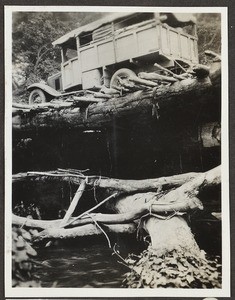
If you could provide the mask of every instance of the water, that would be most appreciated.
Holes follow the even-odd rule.
[[[113,255],[113,250],[108,247],[107,242],[103,236],[96,237],[87,237],[71,240],[63,240],[51,247],[46,248],[42,245],[37,249],[38,255],[36,260],[40,263],[37,267],[36,274],[41,283],[41,287],[56,287],[85,288],[121,288],[125,275],[130,269],[119,263],[120,259],[117,255]],[[205,250],[209,256],[209,260],[214,260],[214,256],[221,256],[221,241],[220,237],[221,229],[219,225],[215,226],[204,226],[200,223],[198,227],[199,237],[196,230],[194,233],[201,249]],[[130,253],[140,254],[148,246],[142,242],[137,240],[135,235],[126,235],[118,236],[109,234],[109,236],[112,246],[116,243],[119,245],[118,249],[124,259]],[[205,239],[199,238],[205,235]],[[213,243],[211,241],[212,237]]]
[[[113,249],[108,248],[107,242],[106,242],[104,237],[87,237],[73,240],[65,240],[52,246],[46,248],[42,245],[37,249],[38,255],[36,259],[39,264],[36,266],[36,274],[41,283],[42,287],[55,287],[86,288],[121,288],[125,275],[130,269],[117,261],[122,261],[117,255],[113,255]],[[116,250],[119,250],[123,258],[127,257],[129,253],[133,253],[138,254],[144,250],[148,245],[136,240],[136,236],[128,236],[117,237],[111,236],[110,237],[112,245],[116,243],[119,245]],[[215,256],[221,255],[217,244],[211,249],[206,249],[205,245],[208,243],[201,242],[201,249],[206,250],[209,260],[214,260]]]
[[[94,245],[82,247],[56,247],[52,249],[48,248],[38,250],[38,254],[37,261],[41,263],[41,266],[37,267],[37,274],[41,282],[42,287],[66,287],[89,288],[120,288],[126,272],[128,272],[128,268],[118,262],[119,258],[115,255],[112,255],[113,251],[103,244],[94,244]]]

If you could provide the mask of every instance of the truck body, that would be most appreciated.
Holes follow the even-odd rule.
[[[168,68],[173,68],[176,61],[184,65],[189,65],[198,63],[198,56],[196,26],[195,18],[189,14],[157,13],[131,13],[120,13],[110,14],[99,20],[78,28],[72,31],[53,42],[53,46],[58,45],[61,47],[61,72],[54,75],[48,78],[47,84],[54,89],[58,91],[68,92],[73,90],[92,89],[104,85],[109,88],[115,72],[123,68],[127,68],[131,70],[136,74],[141,71],[150,71],[154,70],[154,62]]]

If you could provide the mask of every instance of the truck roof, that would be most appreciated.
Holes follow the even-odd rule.
[[[65,43],[70,39],[79,36],[84,33],[91,32],[96,29],[104,25],[132,15],[142,14],[141,13],[135,12],[127,12],[123,13],[117,12],[119,13],[113,13],[109,14],[102,18],[90,23],[83,26],[77,28],[64,35],[58,39],[53,42],[53,46],[57,45],[61,45]],[[192,14],[184,13],[166,13],[167,16],[168,14],[168,24],[174,26],[172,27],[182,26],[182,24],[185,24],[196,23],[196,19],[195,18]]]
[[[106,16],[102,18],[90,23],[75,29],[56,40],[52,43],[55,47],[55,45],[60,45],[66,42],[71,38],[74,38],[82,34],[83,33],[90,32],[96,29],[105,24],[110,23],[122,18],[127,17],[134,14],[133,12],[129,12],[125,13],[113,13]]]

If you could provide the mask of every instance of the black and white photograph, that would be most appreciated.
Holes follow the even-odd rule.
[[[193,297],[230,297],[230,267],[228,125],[228,74],[227,9],[220,7],[191,8],[187,7],[105,7],[5,6],[5,19],[6,95],[9,100],[5,105],[5,271],[5,291],[7,297],[77,297],[104,296]]]

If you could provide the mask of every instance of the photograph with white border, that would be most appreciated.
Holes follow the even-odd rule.
[[[230,212],[229,208],[228,47],[227,7],[171,7],[53,6],[5,6],[5,229],[5,297],[12,297],[120,297],[193,297],[230,297]]]

